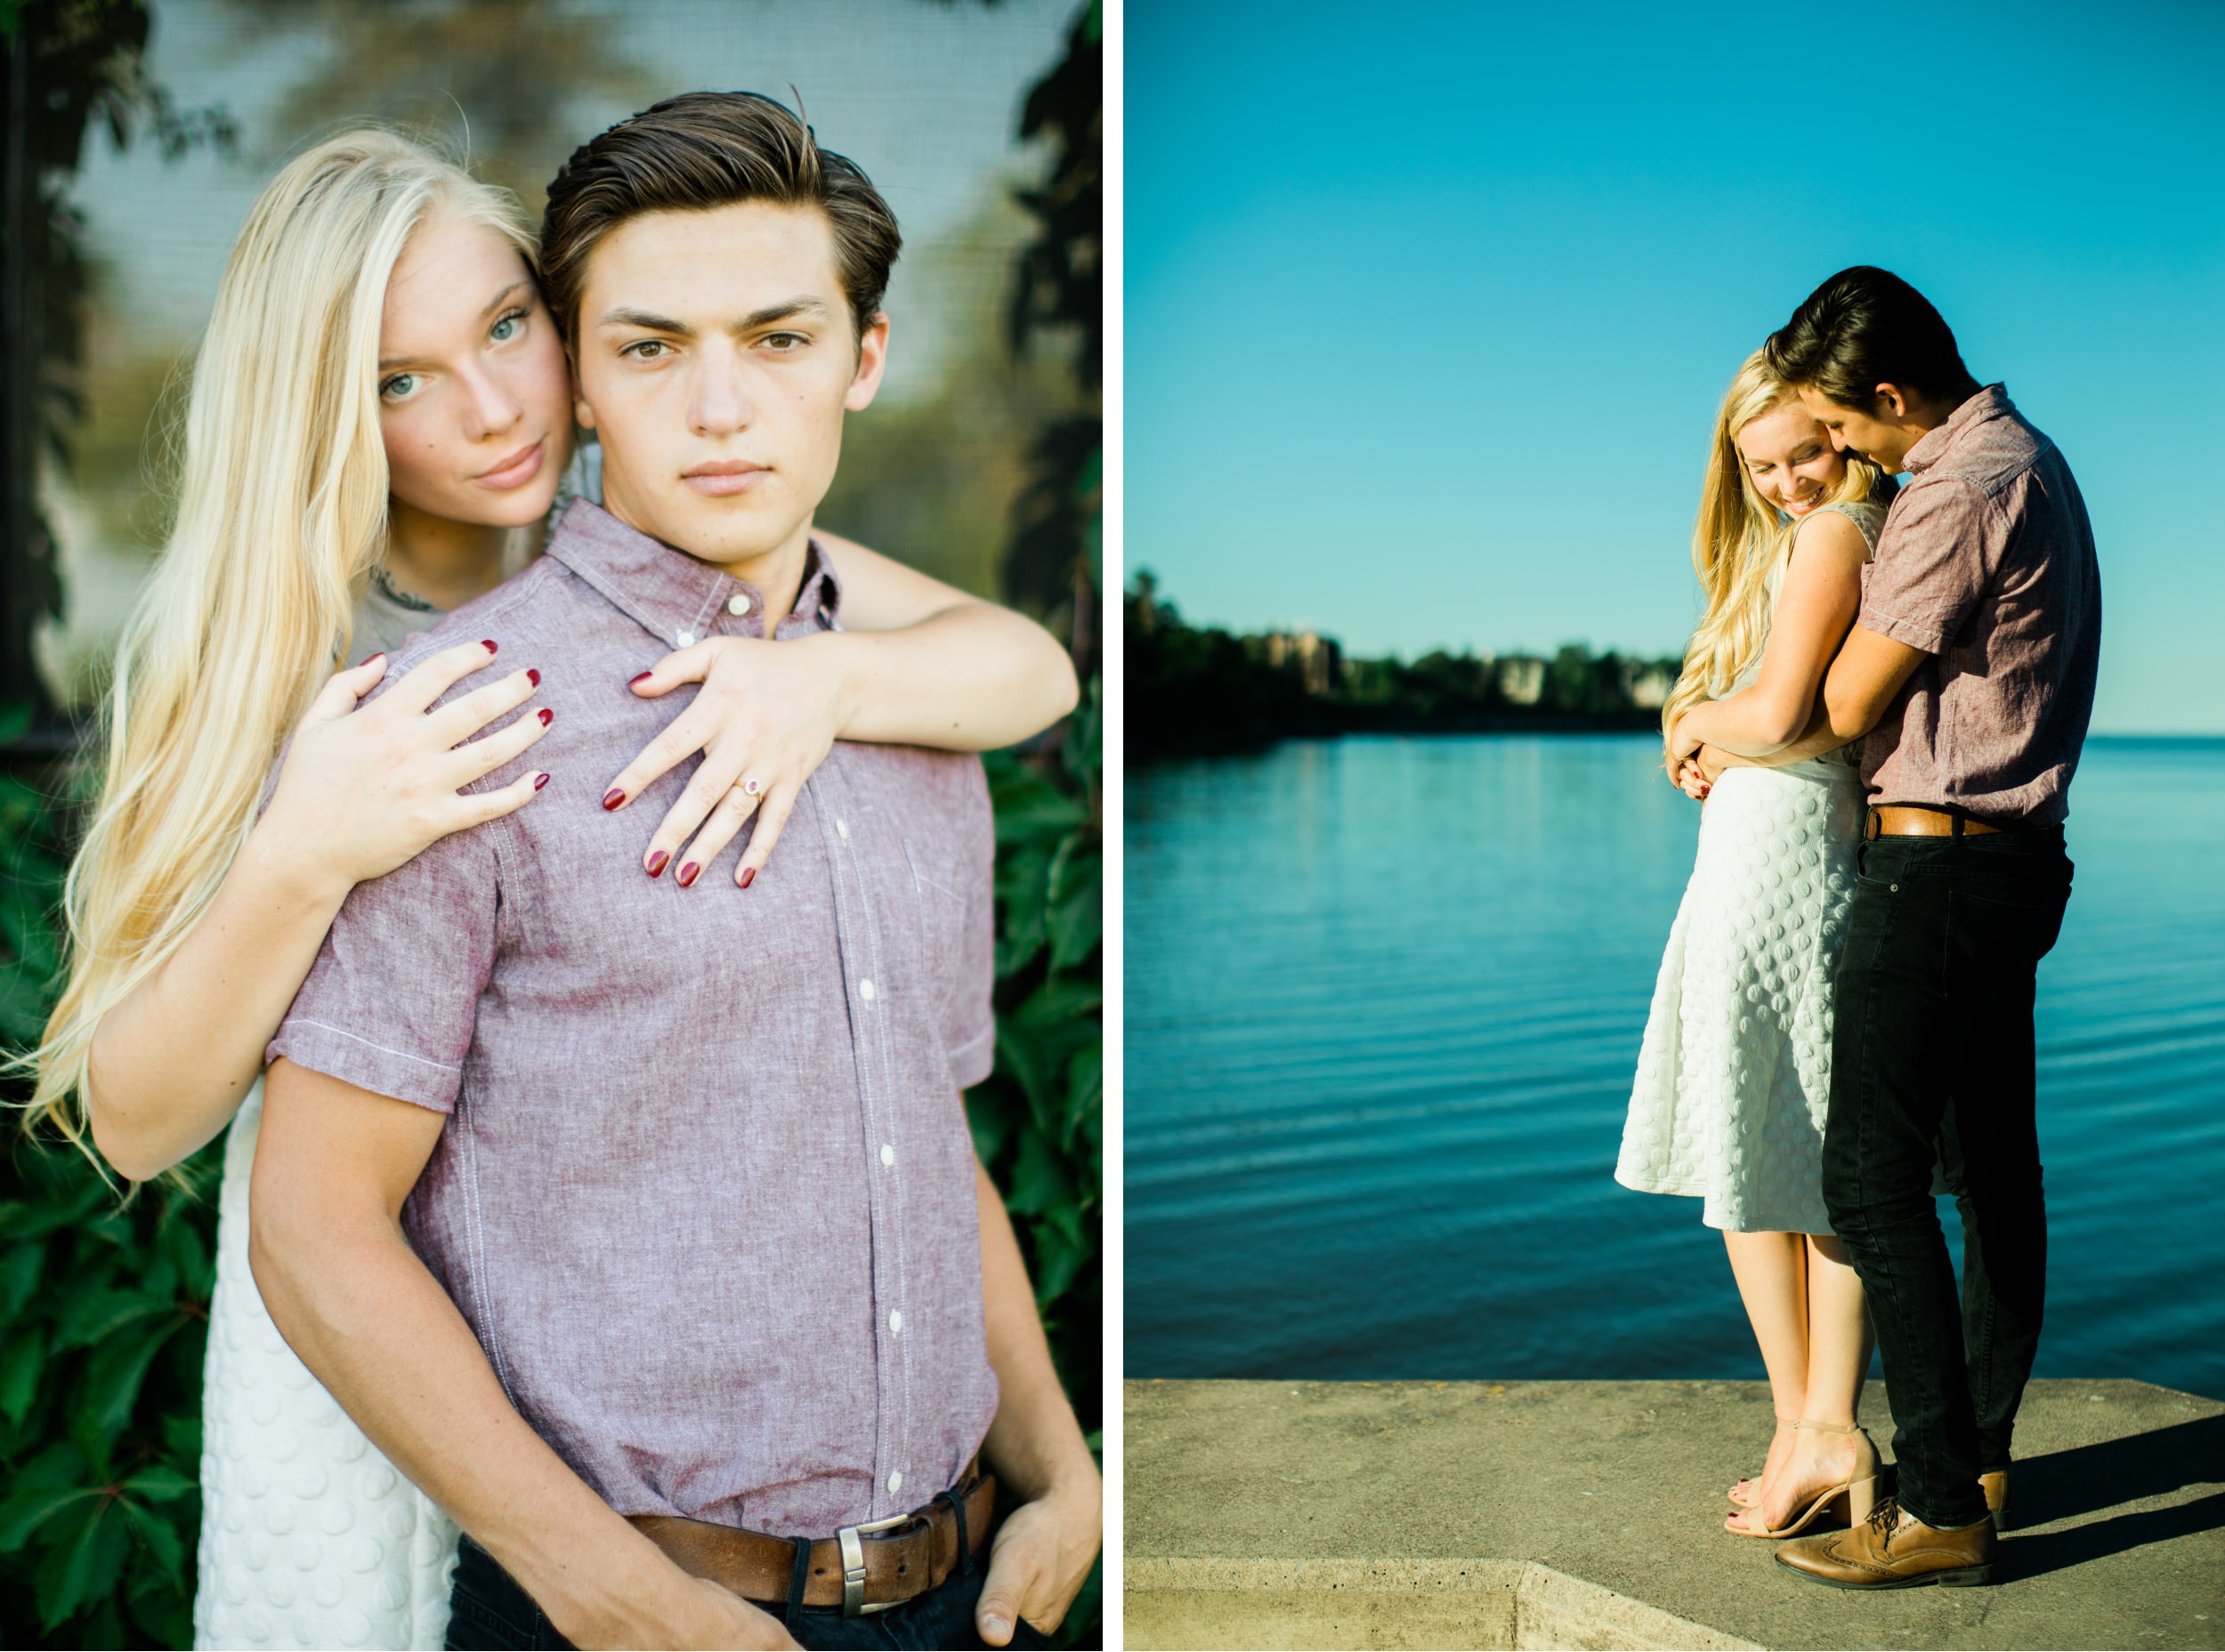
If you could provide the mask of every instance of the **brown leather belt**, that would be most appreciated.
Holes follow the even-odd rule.
[[[2004,830],[1954,811],[1914,806],[1890,806],[1868,809],[1865,837],[1873,839],[1881,836],[1952,837],[1994,834]]]
[[[976,1461],[948,1494],[908,1515],[839,1529],[834,1536],[810,1542],[804,1605],[841,1607],[848,1617],[895,1606],[941,1585],[956,1567],[961,1552],[977,1552],[984,1540],[994,1511],[994,1476],[980,1471]],[[683,1569],[760,1604],[783,1605],[789,1600],[797,1563],[799,1541],[677,1517],[631,1516],[628,1520]]]

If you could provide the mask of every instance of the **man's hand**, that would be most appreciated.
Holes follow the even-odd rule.
[[[1103,1480],[1077,1420],[1059,1384],[1009,1218],[991,1179],[976,1162],[985,1332],[989,1358],[1000,1383],[999,1409],[983,1445],[983,1459],[1018,1502],[997,1535],[975,1616],[981,1640],[993,1647],[1008,1646],[1017,1620],[1046,1632],[1058,1626],[1085,1580],[1102,1539]]]
[[[1047,1634],[1056,1630],[1089,1573],[1102,1540],[1102,1480],[1093,1474],[1086,1486],[1053,1490],[1013,1510],[999,1529],[992,1545],[986,1580],[976,1607],[976,1627],[983,1640],[992,1647],[1008,1646],[1019,1619]]]

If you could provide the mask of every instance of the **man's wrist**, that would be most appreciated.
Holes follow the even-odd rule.
[[[506,1554],[491,1543],[488,1549],[565,1637],[578,1644],[623,1644],[632,1638],[628,1627],[666,1617],[689,1583],[687,1575],[644,1537],[627,1526],[619,1542],[581,1543],[562,1553],[539,1544]]]
[[[1024,1462],[999,1461],[991,1464],[999,1478],[1000,1502],[1011,1504],[1070,1499],[1102,1505],[1103,1478],[1096,1461],[1078,1436],[1074,1449],[1031,1457]]]

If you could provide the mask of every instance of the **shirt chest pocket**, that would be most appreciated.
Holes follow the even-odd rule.
[[[934,996],[940,1000],[961,954],[968,903],[959,867],[948,849],[930,839],[908,836],[902,840],[912,887],[922,963]]]

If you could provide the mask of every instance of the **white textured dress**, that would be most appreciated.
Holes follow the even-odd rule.
[[[220,1197],[216,1279],[211,1308],[203,1393],[202,1508],[194,1618],[197,1648],[436,1649],[444,1647],[458,1535],[455,1525],[374,1447],[284,1341],[269,1316],[248,1267],[249,1179],[263,1105],[259,1078],[230,1127]],[[359,660],[439,621],[440,611],[376,580],[358,608],[352,652]]]
[[[445,1642],[457,1539],[456,1526],[373,1446],[283,1340],[259,1296],[247,1258],[249,1177],[263,1111],[259,1079],[231,1124],[225,1155],[203,1405],[202,1510],[194,1616],[196,1647],[440,1648]]]
[[[1615,1178],[1631,1189],[1701,1197],[1704,1225],[1730,1231],[1832,1233],[1821,1191],[1821,1147],[1830,1094],[1833,973],[1843,935],[1865,803],[1856,747],[1780,768],[1733,767],[1714,784],[1703,811],[1695,865],[1669,937],[1643,1039]],[[1873,551],[1885,509],[1865,503],[1832,506],[1855,522]],[[1773,611],[1784,567],[1780,562],[1768,584]],[[1758,659],[1731,691],[1747,687],[1759,673]]]

